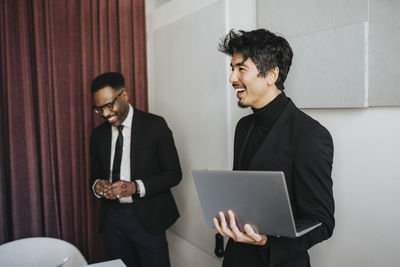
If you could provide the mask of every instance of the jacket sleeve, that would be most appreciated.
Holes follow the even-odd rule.
[[[90,177],[89,182],[90,188],[92,188],[94,183],[97,179],[103,179],[101,170],[102,170],[99,158],[99,150],[98,152],[99,145],[97,140],[97,136],[95,132],[96,131],[93,131],[90,138]]]
[[[317,125],[300,140],[295,156],[293,176],[293,187],[292,202],[296,209],[295,219],[305,223],[322,222],[321,226],[298,238],[268,237],[266,249],[268,248],[270,255],[270,264],[271,266],[289,259],[299,253],[304,252],[314,245],[329,238],[333,232],[335,222],[334,217],[334,202],[332,188],[332,180],[331,175],[333,159],[333,144],[332,139],[328,131],[322,125]]]
[[[154,136],[153,142],[155,143],[154,153],[157,160],[156,167],[158,171],[144,177],[138,177],[136,178],[141,179],[145,187],[146,193],[145,198],[151,197],[160,193],[168,190],[172,187],[177,185],[182,180],[182,174],[179,160],[173,137],[172,132],[167,125],[166,121],[163,118],[159,117],[152,126],[151,131]]]

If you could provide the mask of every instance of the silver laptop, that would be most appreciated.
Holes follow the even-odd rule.
[[[227,210],[233,210],[239,228],[242,232],[244,224],[251,224],[257,233],[275,236],[282,236],[294,238],[301,236],[310,231],[320,226],[321,222],[315,222],[311,224],[304,224],[299,221],[296,223],[293,216],[286,184],[283,172],[251,171],[200,170],[193,170],[192,173],[206,224],[211,228],[214,228],[213,218],[218,216],[219,211],[224,211],[227,219]]]

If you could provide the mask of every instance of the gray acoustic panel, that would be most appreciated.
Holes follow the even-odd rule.
[[[226,70],[228,66],[225,55],[217,51],[217,45],[225,34],[225,1],[218,1],[178,19],[171,23],[157,29],[154,33],[153,85],[154,105],[152,111],[165,117],[173,132],[183,172],[183,180],[173,191],[181,216],[171,229],[180,236],[209,254],[213,256],[215,230],[208,229],[203,219],[200,205],[191,174],[192,169],[212,168],[217,169],[227,168],[230,163],[226,154],[228,149],[227,134],[227,79]]]
[[[369,106],[400,106],[400,90],[399,86],[400,70],[399,66],[400,62],[400,1],[390,0],[370,0],[370,67]]]
[[[288,38],[346,25],[353,24],[368,20],[368,0],[322,0],[309,0],[305,1],[291,0],[281,0],[277,1],[265,0],[258,0],[257,4],[258,28],[267,28],[273,32],[282,34]]]
[[[351,107],[364,107],[368,105],[367,102],[367,38],[368,22],[360,23],[349,25],[288,39],[294,52],[293,62],[285,86],[288,96],[292,98],[297,105],[302,108],[328,108]]]

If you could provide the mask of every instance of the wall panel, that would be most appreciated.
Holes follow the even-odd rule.
[[[370,51],[369,55],[370,59],[370,77],[369,100],[370,106],[400,106],[400,90],[399,86],[400,70],[399,66],[400,62],[400,55],[399,51],[400,45],[400,1],[390,0],[370,0]]]
[[[271,30],[277,33],[284,34],[286,38],[298,36],[338,27],[356,23],[368,20],[368,0],[321,0],[282,0],[278,1],[264,0],[258,0],[258,23],[259,27],[263,27]]]
[[[153,72],[153,106],[152,111],[165,117],[173,130],[183,171],[183,180],[179,186],[173,190],[182,217],[170,230],[210,254],[214,256],[214,237],[216,230],[208,229],[204,221],[191,173],[192,169],[212,168],[217,169],[227,169],[230,164],[226,155],[227,147],[227,104],[226,76],[225,71],[227,67],[225,56],[217,51],[217,45],[220,39],[225,33],[225,6],[224,1],[220,1],[195,11],[168,24],[154,31]]]
[[[287,79],[285,89],[287,93],[299,107],[306,108],[315,108],[322,107],[326,108],[345,107],[363,107],[367,106],[367,86],[366,82],[367,70],[366,58],[367,32],[367,22],[363,22],[355,24],[348,25],[288,39],[294,53],[293,63]]]

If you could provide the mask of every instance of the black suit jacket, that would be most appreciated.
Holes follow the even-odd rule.
[[[147,231],[151,233],[160,233],[164,231],[174,223],[179,216],[178,210],[170,189],[181,181],[182,175],[177,152],[174,142],[172,134],[165,121],[162,117],[141,111],[134,108],[132,124],[131,145],[131,180],[136,179],[141,179],[145,187],[146,193],[144,198],[135,198],[133,207],[135,208],[139,218]],[[90,183],[91,187],[97,179],[108,179],[109,175],[111,151],[111,125],[105,122],[93,130],[90,143],[91,169]],[[103,216],[108,209],[113,208],[119,205],[118,200],[112,200],[102,199],[102,204],[100,220],[100,228],[102,227],[103,221]]]
[[[327,130],[315,120],[301,111],[289,100],[287,105],[256,152],[249,164],[248,170],[284,171],[293,212],[296,222],[322,222],[321,226],[301,237],[295,239],[269,236],[265,247],[254,246],[253,249],[257,250],[256,254],[248,253],[249,246],[244,246],[242,255],[229,255],[234,251],[239,254],[237,248],[243,245],[231,241],[227,248],[226,257],[232,257],[228,261],[256,255],[268,262],[267,266],[308,266],[308,255],[307,250],[312,246],[330,237],[334,228],[334,205],[331,174],[333,158],[333,144],[331,136]],[[234,145],[234,170],[243,170],[241,158],[254,123],[254,115],[252,114],[241,119],[237,124]]]

